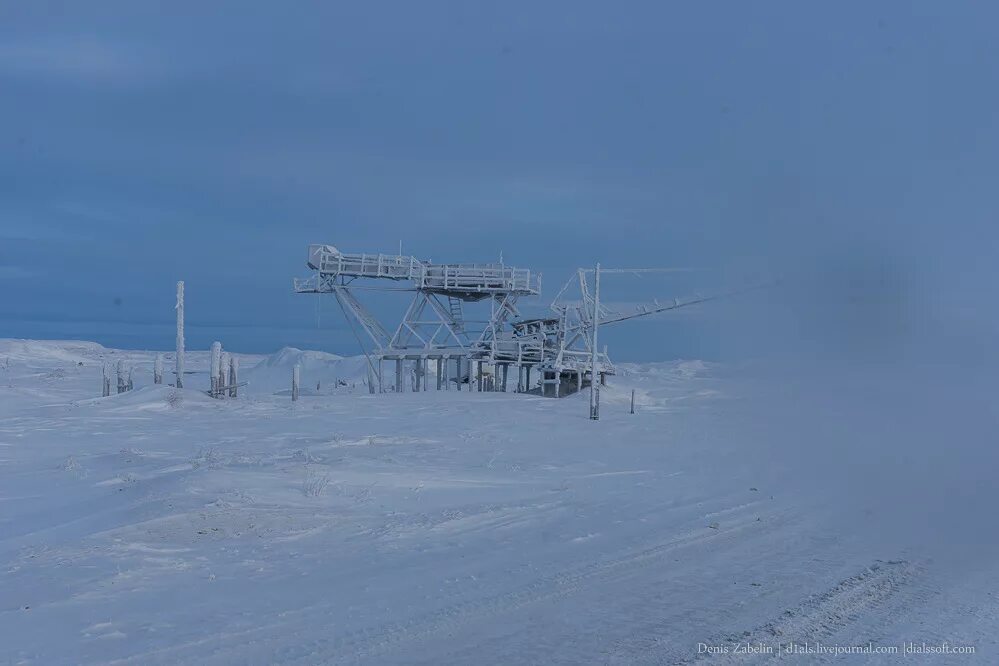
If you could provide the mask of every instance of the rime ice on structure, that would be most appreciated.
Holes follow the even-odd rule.
[[[517,268],[501,263],[436,263],[407,255],[345,254],[332,245],[311,245],[307,264],[315,273],[307,279],[294,280],[297,293],[334,294],[366,353],[376,382],[385,391],[384,361],[395,361],[395,391],[405,391],[403,362],[414,363],[414,389],[426,391],[430,388],[431,364],[435,366],[438,388],[510,391],[510,367],[516,367],[515,390],[532,391],[531,373],[533,369],[544,393],[551,385],[558,396],[560,383],[590,370],[590,355],[573,351],[575,333],[566,329],[564,316],[523,320],[516,306],[520,297],[540,295],[540,275],[528,269]],[[357,287],[376,290],[381,282],[387,290],[412,292],[413,298],[401,322],[393,329],[387,328],[356,298]],[[597,371],[600,375],[613,374],[614,368],[605,354],[599,354]],[[479,317],[466,311],[475,306],[485,313]]]

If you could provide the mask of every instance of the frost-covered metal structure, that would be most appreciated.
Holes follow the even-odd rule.
[[[408,255],[347,254],[330,245],[314,245],[309,248],[308,266],[315,272],[308,279],[295,279],[294,288],[297,293],[334,294],[372,363],[374,373],[383,386],[382,360],[396,360],[396,389],[402,390],[402,361],[416,361],[416,383],[421,390],[427,390],[431,361],[436,368],[438,388],[449,388],[449,378],[456,377],[458,390],[466,382],[481,389],[486,375],[500,373],[499,380],[491,382],[501,391],[508,386],[509,365],[517,365],[521,374],[518,388],[528,387],[530,368],[542,362],[542,339],[536,335],[517,335],[511,324],[521,318],[516,304],[521,297],[540,295],[540,275],[530,270],[508,266],[503,263],[437,263]],[[362,303],[355,292],[365,289],[381,289],[413,292],[413,297],[400,323],[393,328],[386,328]],[[468,311],[476,303],[480,314]]]
[[[541,274],[501,263],[438,263],[403,254],[348,254],[331,245],[311,245],[307,265],[314,273],[306,279],[294,279],[294,290],[302,294],[334,294],[369,361],[370,381],[384,391],[389,384],[383,374],[383,361],[395,361],[395,391],[403,391],[403,362],[412,361],[414,390],[429,390],[431,366],[435,367],[437,389],[467,386],[471,389],[509,390],[511,366],[516,370],[515,390],[528,392],[538,385],[543,395],[563,396],[616,373],[607,351],[593,348],[594,319],[602,326],[710,300],[704,297],[664,304],[656,302],[625,315],[598,304],[586,281],[594,269],[580,269],[550,304],[551,316],[523,319],[517,306],[519,298],[541,295]],[[414,293],[400,324],[386,328],[360,301],[356,292],[369,289]],[[661,271],[657,269],[601,269],[601,273]],[[562,300],[575,283],[581,296],[576,300]],[[480,315],[470,313],[477,305]]]

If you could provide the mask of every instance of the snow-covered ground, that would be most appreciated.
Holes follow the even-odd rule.
[[[774,425],[762,416],[756,385],[734,370],[694,361],[624,366],[603,394],[601,421],[588,421],[585,394],[556,400],[512,393],[430,392],[368,395],[363,360],[285,349],[270,357],[240,356],[246,387],[237,399],[218,401],[206,397],[208,353],[188,353],[188,389],[151,386],[152,353],[109,350],[93,343],[2,340],[0,344],[0,660],[4,663],[258,664],[373,663],[724,663],[772,659],[735,653],[736,644],[921,645],[975,646],[975,655],[913,655],[918,663],[999,663],[999,562],[990,557],[960,557],[930,544],[940,534],[929,525],[910,539],[883,536],[881,501],[852,495],[850,482],[822,484],[822,455],[801,464],[808,441],[774,443]],[[100,363],[122,358],[135,367],[135,391],[100,399]],[[293,363],[302,363],[305,395],[293,405],[286,391]],[[894,663],[901,655],[848,656],[855,661]],[[796,656],[802,664],[834,659],[827,653]],[[637,415],[628,412],[631,390],[637,390]]]

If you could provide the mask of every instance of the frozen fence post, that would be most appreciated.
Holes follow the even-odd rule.
[[[300,376],[300,364],[296,364],[293,369],[292,380],[292,392],[291,396],[293,402],[298,400],[299,396]]]
[[[111,394],[111,382],[110,373],[107,363],[102,363],[102,397],[109,397]]]
[[[230,364],[230,353],[223,351],[220,357],[220,364],[218,385],[219,393],[219,397],[223,397],[227,396],[228,392],[227,388],[228,384],[228,379]]]
[[[117,363],[116,371],[117,385],[117,393],[119,394],[123,393],[127,390],[127,386],[125,376],[124,360],[119,359]]]
[[[177,320],[176,347],[176,378],[175,385],[178,389],[183,387],[184,363],[184,348],[185,344],[184,335],[184,281],[178,281],[177,286],[176,314]]]
[[[161,385],[163,382],[163,354],[157,354],[154,362],[153,381],[155,385]]]
[[[239,368],[238,356],[232,355],[230,359],[229,372],[229,396],[233,398],[237,397],[237,391]]]
[[[218,397],[219,389],[218,379],[220,374],[221,358],[221,353],[222,347],[220,342],[217,341],[212,343],[210,357],[210,393],[212,397]]]
[[[632,389],[631,394],[631,404],[630,413],[633,414],[635,413],[635,389]]]

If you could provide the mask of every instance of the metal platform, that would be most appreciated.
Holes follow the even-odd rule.
[[[554,316],[524,319],[516,306],[521,297],[541,296],[541,274],[499,263],[439,263],[407,255],[343,253],[333,245],[310,245],[307,264],[314,272],[310,277],[293,281],[297,293],[332,294],[337,299],[370,364],[369,385],[383,392],[388,385],[383,376],[383,360],[396,361],[394,390],[404,391],[403,362],[412,361],[411,381],[416,390],[427,390],[431,365],[436,366],[437,388],[477,388],[481,390],[507,390],[510,365],[517,368],[516,391],[532,391],[537,385],[543,395],[563,396],[616,373],[606,349],[593,350],[594,317],[599,318],[600,326],[682,307],[709,299],[700,298],[663,305],[658,302],[627,315],[606,309],[591,294],[587,282],[588,269],[579,269],[549,306]],[[359,288],[414,293],[402,321],[393,329],[386,328],[361,302],[354,292]],[[578,279],[579,300],[565,301],[560,299]],[[660,271],[665,269],[625,269],[629,272]],[[406,284],[387,287],[385,282]]]

